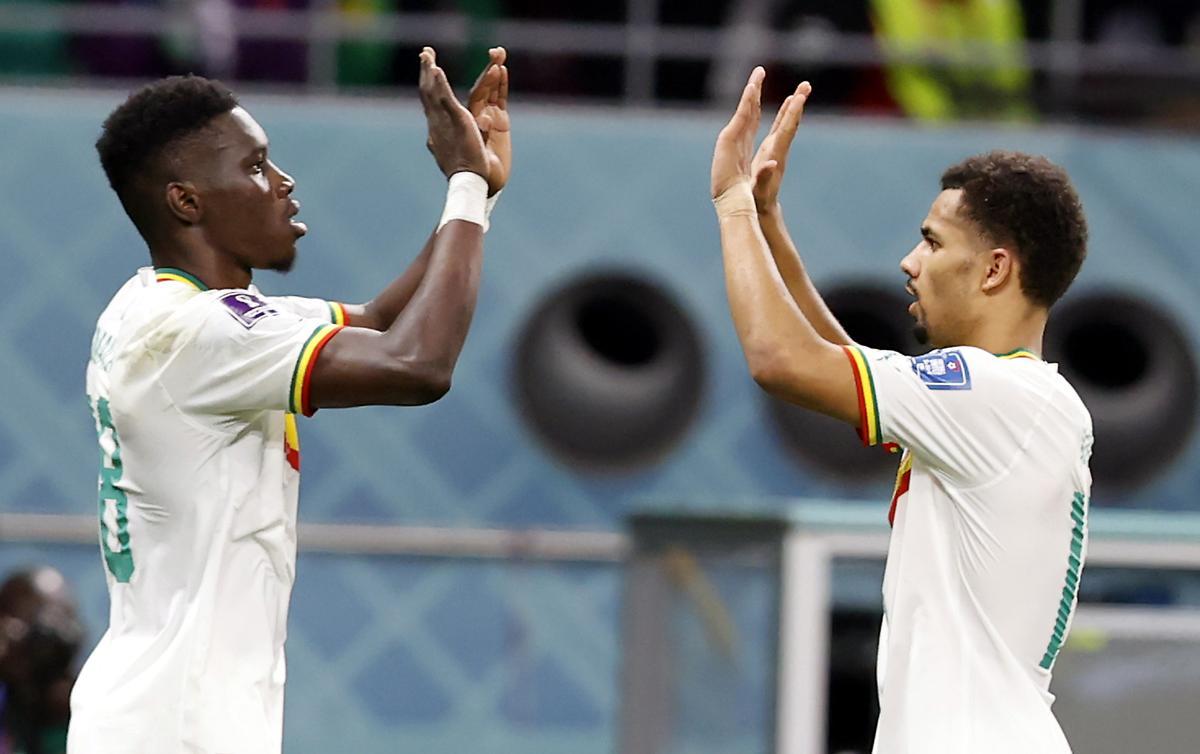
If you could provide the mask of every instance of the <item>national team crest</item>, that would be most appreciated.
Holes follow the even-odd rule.
[[[264,318],[278,314],[278,310],[259,297],[252,293],[235,291],[222,295],[219,300],[226,306],[229,312],[246,330],[251,328]]]
[[[966,360],[958,350],[943,350],[912,358],[912,369],[929,390],[971,390],[971,379]]]

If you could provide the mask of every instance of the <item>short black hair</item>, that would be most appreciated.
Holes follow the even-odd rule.
[[[206,126],[212,119],[237,107],[238,101],[231,91],[220,82],[193,75],[165,78],[149,84],[134,92],[107,117],[96,145],[101,164],[111,186],[129,212],[131,182],[171,143]]]
[[[961,209],[992,243],[1011,245],[1021,264],[1020,288],[1031,301],[1048,308],[1061,298],[1076,276],[1086,256],[1088,231],[1082,204],[1065,170],[1044,157],[1018,152],[997,150],[971,157],[947,169],[941,177],[941,189],[962,189]]]

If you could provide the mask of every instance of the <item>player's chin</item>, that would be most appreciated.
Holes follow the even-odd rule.
[[[290,271],[293,267],[295,263],[297,255],[296,245],[294,240],[283,244],[280,252],[274,256],[269,266],[270,269],[276,272],[285,273]]]

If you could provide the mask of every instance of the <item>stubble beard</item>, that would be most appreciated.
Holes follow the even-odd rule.
[[[913,327],[913,335],[917,342],[922,346],[928,346],[930,341],[928,329],[924,324],[917,323]]]
[[[293,269],[296,260],[296,256],[293,252],[293,254],[284,259],[278,260],[270,265],[271,270],[278,273],[285,274],[289,272]]]

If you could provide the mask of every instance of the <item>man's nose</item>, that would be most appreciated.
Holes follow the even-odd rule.
[[[900,269],[910,278],[915,278],[919,273],[919,265],[916,253],[916,247],[900,260]]]
[[[284,195],[290,195],[294,190],[296,184],[294,178],[276,166],[274,166],[281,178],[280,188]]]

